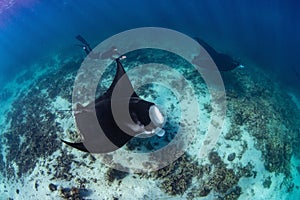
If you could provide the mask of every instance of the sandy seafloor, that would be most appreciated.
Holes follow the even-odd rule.
[[[63,144],[58,138],[63,138],[70,141],[78,140],[73,115],[69,112],[60,112],[56,110],[71,108],[72,88],[76,72],[82,61],[82,55],[55,55],[47,60],[38,62],[20,74],[11,82],[1,89],[1,97],[0,108],[2,114],[0,120],[1,127],[0,167],[1,171],[0,188],[0,199],[127,199],[288,199],[300,199],[300,157],[299,102],[295,94],[287,92],[263,72],[252,66],[245,64],[245,68],[238,68],[230,72],[222,73],[226,89],[227,109],[224,127],[216,145],[206,158],[200,158],[198,153],[204,137],[211,116],[210,96],[201,77],[194,77],[193,72],[184,70],[184,64],[173,62],[173,67],[184,72],[184,77],[188,76],[195,88],[198,99],[201,116],[195,121],[200,121],[197,134],[185,154],[172,164],[158,171],[145,174],[135,174],[122,172],[111,169],[103,164],[96,156],[80,152]],[[151,94],[156,87],[140,90],[140,96],[150,100],[160,98]],[[165,105],[171,107],[177,103],[174,99]],[[134,148],[135,142],[122,148]],[[153,148],[154,144],[150,142],[146,148]],[[156,88],[156,95],[160,95],[160,89]],[[124,60],[125,69],[130,65]]]

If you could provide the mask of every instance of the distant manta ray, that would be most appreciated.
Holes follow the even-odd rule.
[[[86,134],[96,131],[99,124],[104,133],[97,132],[93,137],[98,136],[95,138],[87,137],[83,137],[85,142],[73,143],[62,140],[65,144],[85,152],[98,153],[107,153],[116,150],[126,144],[129,140],[138,135],[142,134],[163,136],[165,132],[162,128],[164,124],[164,118],[158,107],[154,103],[143,100],[136,94],[128,77],[120,61],[124,56],[116,59],[117,67],[116,74],[112,83],[108,90],[94,101],[86,106],[78,105],[75,114],[74,113],[77,123],[77,127],[81,133],[82,130]],[[118,105],[118,119],[115,118],[112,108],[112,103]],[[119,91],[124,91],[114,100],[113,92],[117,86]],[[96,113],[98,124],[92,124],[91,119]],[[129,112],[131,119],[128,120],[126,117],[122,118],[123,114]],[[121,80],[121,84],[117,84],[119,80]],[[93,140],[97,141],[95,145]],[[94,147],[97,149],[94,152]],[[124,128],[120,128],[121,125]]]
[[[236,61],[228,55],[221,53],[219,53],[209,45],[201,39],[197,37],[194,37],[194,38],[208,53],[211,56],[217,67],[220,71],[227,71],[232,70],[241,65],[240,64],[240,63]]]

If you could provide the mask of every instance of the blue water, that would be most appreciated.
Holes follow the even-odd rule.
[[[295,1],[243,1],[233,0],[229,2],[215,0],[211,1],[157,0],[148,0],[144,1],[134,0],[120,1],[116,0],[108,1],[91,0],[87,2],[80,0],[58,0],[46,1],[29,0],[25,1],[17,1],[12,7],[3,10],[0,16],[1,28],[0,37],[1,73],[4,79],[13,77],[16,73],[41,57],[52,53],[58,50],[69,50],[73,48],[74,36],[79,33],[83,34],[93,44],[97,44],[108,37],[121,31],[138,27],[150,26],[165,27],[180,31],[191,36],[198,36],[204,39],[217,49],[243,59],[275,73],[279,78],[293,86],[297,87],[300,72],[297,58],[300,51],[300,28],[299,23],[300,15],[297,11],[299,3]],[[8,1],[2,0],[3,4]]]
[[[298,62],[300,50],[300,28],[299,24],[300,16],[299,8],[300,4],[297,0],[281,1],[283,0],[263,1],[256,0],[250,1],[233,0],[227,1],[215,0],[89,0],[0,0],[0,87],[11,81],[20,73],[36,63],[40,66],[43,60],[46,64],[54,54],[62,54],[69,55],[81,53],[81,49],[74,45],[79,43],[74,37],[79,34],[83,35],[93,47],[113,35],[126,30],[141,27],[160,27],[172,29],[193,37],[200,37],[220,52],[225,53],[236,59],[240,60],[242,64],[249,68],[254,67],[261,69],[270,79],[272,83],[279,83],[283,90],[292,91],[296,97],[300,97],[300,67]],[[298,163],[298,172],[294,170],[292,175],[299,177],[300,168]],[[5,95],[3,95],[0,100],[5,102]],[[55,138],[53,133],[48,139]],[[60,145],[57,140],[56,147]],[[297,190],[299,196],[299,183]],[[246,94],[251,99],[251,94]],[[283,116],[289,116],[285,112]],[[76,63],[74,68],[78,67]]]

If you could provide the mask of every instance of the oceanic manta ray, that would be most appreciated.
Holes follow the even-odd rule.
[[[62,140],[65,143],[81,151],[94,153],[105,153],[114,151],[126,144],[129,140],[138,135],[142,134],[163,136],[165,132],[162,128],[165,122],[164,118],[158,107],[154,103],[143,100],[136,94],[128,77],[120,61],[125,56],[123,56],[116,59],[117,67],[116,74],[112,83],[108,90],[101,96],[97,98],[94,102],[87,105],[88,106],[77,105],[77,108],[74,114],[77,122],[79,121],[82,123],[77,123],[77,128],[81,131],[85,131],[87,135],[89,131],[94,131],[89,123],[93,113],[93,108],[96,115],[97,121],[101,128],[104,134],[97,133],[97,138],[99,142],[96,145],[98,150],[93,152],[93,147],[86,148],[86,144],[93,144],[93,138],[88,137],[84,137],[84,140],[88,139],[92,141],[88,141],[77,143],[73,143]],[[117,120],[112,106],[113,102],[116,106],[117,110]],[[128,113],[129,111],[130,119],[122,117],[124,113]],[[114,97],[115,93],[113,93],[116,88],[121,92]],[[121,80],[121,84],[117,83]]]
[[[240,62],[236,61],[228,55],[221,53],[219,53],[208,44],[201,39],[197,37],[193,38],[205,49],[212,58],[215,63],[217,67],[220,71],[227,71],[232,70],[239,66],[240,66]]]

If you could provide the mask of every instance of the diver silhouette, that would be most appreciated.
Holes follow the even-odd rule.
[[[94,52],[93,53],[92,49],[87,41],[86,41],[80,34],[76,36],[76,39],[80,41],[83,44],[78,44],[75,46],[79,46],[85,51],[86,55],[90,57],[90,58],[97,59],[99,58],[104,59],[110,59],[114,60],[122,55],[120,54],[115,46],[113,46],[107,51],[102,53]]]
[[[76,45],[81,47],[82,47],[82,48],[85,52],[87,55],[92,51],[92,49],[89,44],[81,35],[77,35],[76,38],[76,39],[82,43],[83,44],[80,44]]]

